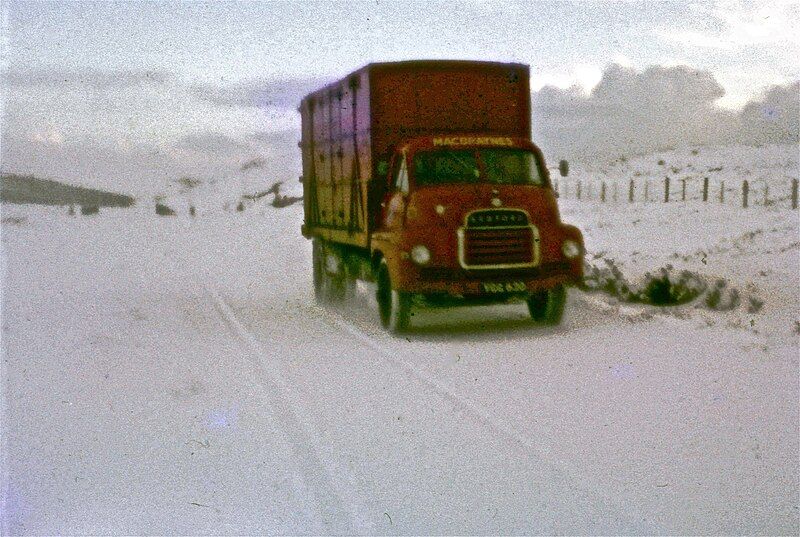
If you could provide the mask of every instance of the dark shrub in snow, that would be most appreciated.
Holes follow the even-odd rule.
[[[645,287],[641,297],[643,302],[655,305],[678,305],[693,301],[705,288],[705,284],[694,275],[688,271],[681,272],[677,279],[670,279],[672,266],[668,266],[660,270],[660,275],[656,277],[648,275],[646,279]]]
[[[660,278],[654,278],[649,281],[645,289],[644,294],[651,303],[658,305],[665,305],[674,303],[671,292],[672,286],[669,277],[665,276]]]
[[[586,263],[585,269],[584,289],[590,291],[602,291],[625,302],[648,304],[662,306],[685,304],[703,296],[703,304],[709,309],[717,311],[726,311],[736,309],[741,303],[739,292],[735,289],[727,289],[726,281],[720,280],[710,289],[703,277],[686,269],[675,275],[672,265],[667,265],[659,270],[657,275],[647,273],[641,285],[631,285],[613,260],[603,259],[606,267],[600,267]],[[754,313],[761,309],[763,302],[755,298],[750,298],[749,312]]]
[[[741,303],[739,292],[735,289],[727,290],[727,282],[724,280],[718,280],[712,290],[708,292],[705,298],[705,305],[710,309],[717,311],[727,311],[735,309]]]
[[[752,314],[757,313],[763,308],[764,302],[756,297],[749,297],[748,313]]]
[[[289,206],[303,199],[302,197],[284,196],[276,193],[274,198],[272,202],[272,206],[277,208],[281,208]]]
[[[171,216],[176,214],[174,210],[173,210],[168,206],[162,203],[156,203],[155,208],[156,214],[160,216]]]
[[[9,216],[7,217],[3,217],[1,223],[4,225],[9,225],[20,226],[24,225],[27,221],[27,217]]]
[[[90,206],[81,206],[81,214],[84,215],[91,215],[98,214],[99,212],[99,206],[92,205]]]

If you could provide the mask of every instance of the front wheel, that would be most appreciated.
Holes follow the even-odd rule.
[[[534,293],[528,298],[527,304],[530,315],[533,320],[540,323],[550,325],[558,325],[563,316],[566,300],[566,289],[562,284],[555,287]]]
[[[392,289],[388,267],[385,260],[382,260],[378,271],[376,296],[378,304],[381,323],[384,328],[394,333],[398,333],[407,329],[410,323],[411,309],[411,295],[407,293],[402,292]]]

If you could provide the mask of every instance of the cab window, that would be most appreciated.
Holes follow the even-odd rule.
[[[498,184],[531,185],[543,186],[545,182],[544,176],[540,171],[539,163],[534,153],[517,149],[493,148],[480,151],[488,182]]]
[[[473,183],[478,182],[480,175],[479,168],[474,150],[435,150],[416,153],[414,157],[415,184],[422,186],[430,186],[442,184],[463,183]]]
[[[396,190],[408,195],[409,189],[409,185],[408,174],[405,156],[402,156],[401,159],[400,164],[397,169],[394,181],[394,185]]]

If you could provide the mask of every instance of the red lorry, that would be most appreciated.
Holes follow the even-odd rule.
[[[313,277],[316,299],[327,304],[341,301],[354,291],[356,279],[376,282],[380,321],[391,332],[407,329],[414,307],[525,301],[533,320],[556,325],[561,319],[566,298],[565,286],[581,282],[584,250],[581,231],[562,222],[541,151],[531,141],[529,69],[526,65],[467,61],[409,61],[371,64],[305,97],[301,103],[304,206],[303,236],[313,240]]]

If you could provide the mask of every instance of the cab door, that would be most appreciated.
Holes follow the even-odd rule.
[[[382,224],[383,229],[394,230],[402,228],[404,223],[407,200],[409,192],[409,183],[406,153],[404,152],[398,154],[394,161],[394,166],[389,187],[388,192],[382,204],[383,215]]]

